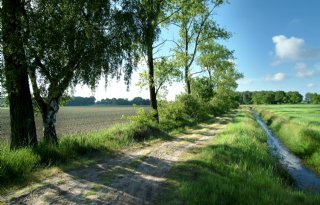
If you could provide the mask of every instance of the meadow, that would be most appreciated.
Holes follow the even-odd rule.
[[[314,195],[295,190],[291,180],[283,170],[279,164],[277,159],[271,155],[270,150],[266,142],[267,138],[261,127],[259,126],[250,112],[241,110],[237,115],[233,122],[229,124],[225,130],[213,139],[210,145],[203,149],[194,150],[189,156],[184,156],[187,160],[180,163],[173,167],[169,174],[169,180],[167,181],[165,190],[162,200],[159,204],[242,204],[246,205],[265,204],[319,204],[320,199],[320,195]]]
[[[308,105],[302,104],[300,105],[267,105],[255,106],[255,108],[264,121],[266,122],[271,129],[281,140],[289,149],[292,152],[300,157],[304,162],[308,166],[319,174],[320,174],[320,105]]]
[[[80,107],[61,107],[58,113],[57,118],[57,134],[60,136],[77,134],[86,133],[93,131],[101,130],[107,128],[111,127],[116,124],[129,122],[126,118],[121,116],[130,116],[135,114],[136,112],[135,108],[131,106],[86,106]],[[10,134],[9,108],[0,108],[0,141],[8,141]],[[41,118],[40,113],[36,113],[36,125],[38,137],[41,137],[43,133],[42,128],[42,122]]]

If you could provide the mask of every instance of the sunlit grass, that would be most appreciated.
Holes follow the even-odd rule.
[[[125,125],[118,125],[108,129],[85,134],[68,136],[61,138],[57,146],[49,146],[44,143],[40,143],[36,148],[26,148],[15,150],[10,150],[7,144],[3,143],[0,147],[0,193],[6,192],[6,189],[18,185],[23,185],[30,181],[37,181],[37,175],[35,172],[40,172],[45,168],[54,165],[64,169],[68,169],[79,166],[79,161],[83,165],[88,162],[92,163],[95,161],[90,161],[90,155],[103,156],[114,153],[123,148],[136,145],[142,141],[157,138],[168,138],[168,136],[162,134],[158,129],[147,124],[146,125],[136,124],[129,124]]]
[[[320,105],[297,105],[293,106],[283,105],[275,105],[273,106],[257,106],[256,109],[260,115],[272,130],[281,140],[289,149],[292,152],[302,158],[306,165],[315,170],[320,175]]]
[[[162,200],[159,204],[265,204],[316,204],[320,203],[320,196],[313,196],[302,192],[296,191],[289,185],[290,181],[279,166],[277,161],[271,154],[266,142],[266,137],[263,131],[250,115],[250,113],[241,112],[231,125],[221,134],[216,137],[209,146],[202,150],[198,150],[198,154],[185,162],[182,162],[173,168],[169,175],[167,187]]]

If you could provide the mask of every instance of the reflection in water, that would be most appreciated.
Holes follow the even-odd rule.
[[[278,157],[279,157],[280,162],[288,173],[289,173],[296,182],[299,188],[306,190],[319,192],[320,190],[320,178],[313,172],[309,169],[303,166],[300,159],[296,156],[289,152],[287,148],[281,143],[277,137],[273,135],[273,133],[269,130],[267,126],[255,112],[254,115],[258,123],[260,124],[267,134],[268,138],[267,142],[270,148],[271,147],[272,148],[272,152]]]

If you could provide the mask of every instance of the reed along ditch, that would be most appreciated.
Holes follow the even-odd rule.
[[[278,157],[280,162],[283,167],[294,180],[296,183],[298,188],[303,190],[315,192],[320,192],[320,178],[311,170],[304,166],[299,158],[290,152],[278,138],[278,137],[274,135],[268,127],[258,115],[257,113],[253,111],[253,114],[256,120],[261,126],[267,134],[267,144],[271,149],[273,154]]]

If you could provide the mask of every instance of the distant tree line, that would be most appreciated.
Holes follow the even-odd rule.
[[[81,97],[78,96],[70,98],[66,103],[65,106],[81,106],[100,105],[150,105],[150,100],[148,99],[144,99],[140,97],[136,97],[131,100],[126,99],[122,98],[110,98],[112,99],[106,98],[96,102],[96,98],[92,96],[93,97]]]
[[[306,93],[305,97],[305,101],[306,103],[315,104],[320,104],[320,94],[314,93]]]
[[[100,100],[102,101],[97,101],[96,104],[99,105],[150,105],[150,100],[148,99],[144,99],[140,97],[136,97],[131,100],[126,99],[122,98],[115,98],[110,99],[108,98]]]
[[[295,91],[291,91],[287,92],[283,91],[245,91],[243,92],[239,92],[239,103],[242,104],[297,104],[302,102],[303,98],[303,97],[299,92]]]

